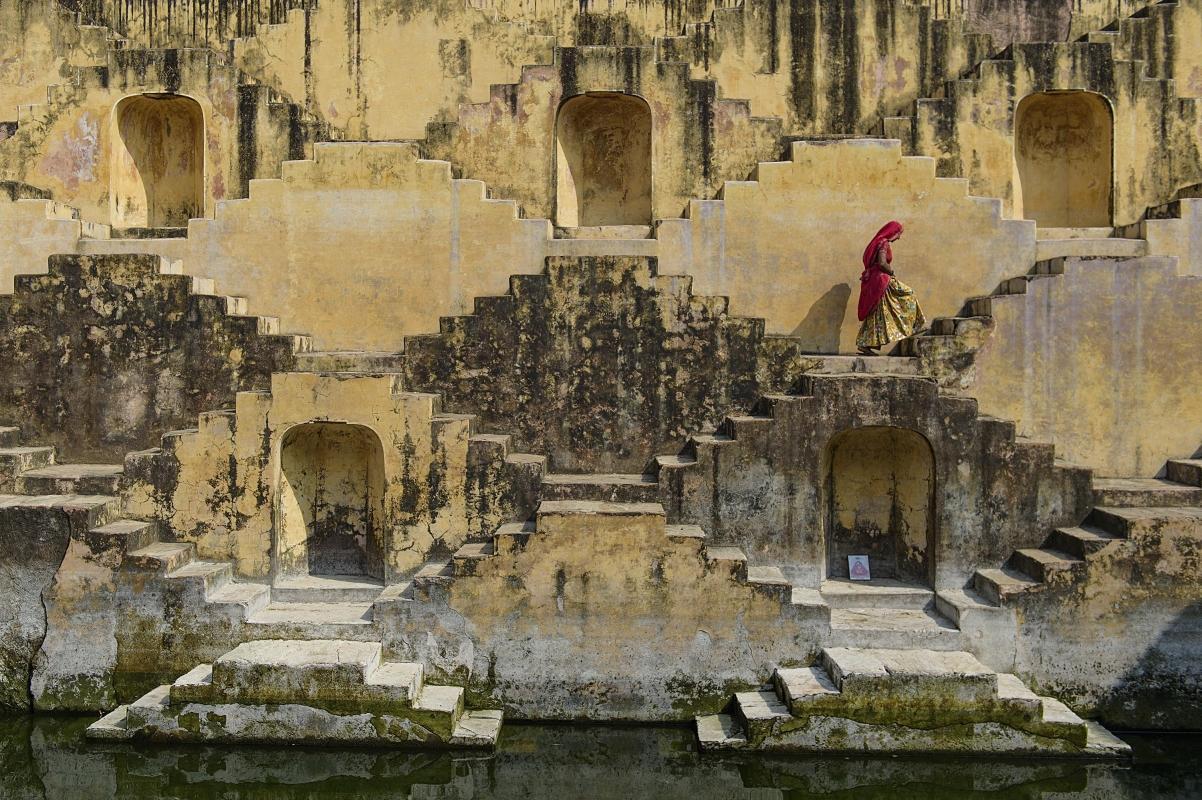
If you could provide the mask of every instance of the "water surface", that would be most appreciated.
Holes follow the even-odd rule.
[[[137,798],[204,800],[326,800],[338,797],[569,800],[574,798],[679,800],[810,798],[924,798],[932,800],[971,798],[1094,798],[1102,800],[1133,798],[1202,798],[1202,735],[1126,735],[1138,754],[1132,765],[1066,762],[880,758],[723,756],[699,753],[688,727],[548,726],[506,724],[497,754],[268,747],[190,747],[85,742],[82,735],[89,719],[39,716],[0,719],[0,795],[3,799],[102,800]]]

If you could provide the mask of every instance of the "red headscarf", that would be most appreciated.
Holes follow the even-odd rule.
[[[892,255],[889,240],[902,233],[903,227],[899,221],[890,221],[883,226],[870,241],[863,254],[863,262],[864,270],[861,276],[861,288],[858,306],[858,318],[861,322],[869,316],[884,296],[891,276],[880,269],[878,262],[878,254],[883,248],[887,262],[891,263]]]

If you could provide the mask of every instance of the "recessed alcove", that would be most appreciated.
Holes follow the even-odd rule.
[[[291,428],[281,441],[279,501],[276,528],[280,574],[357,575],[384,578],[382,534],[384,482],[383,449],[377,434],[363,426],[332,422],[311,422]]]
[[[827,548],[828,554],[827,577],[848,578],[848,555],[869,555],[872,578],[891,578],[928,585],[932,579],[934,508],[934,459],[931,446],[924,437],[914,431],[893,427],[864,427],[843,432],[832,440],[829,449]]]
[[[651,224],[652,204],[651,110],[646,101],[639,97],[617,93],[590,93],[571,97],[560,106],[556,124],[556,224],[562,227],[579,227]]]
[[[1112,224],[1111,202],[1113,179],[1113,124],[1111,110],[1105,98],[1095,93],[1080,91],[1038,93],[1026,96],[1017,106],[1015,120],[1015,154],[1017,178],[1016,207],[1023,217],[1048,227],[1103,227]]]
[[[110,183],[111,225],[119,228],[142,227],[179,227],[187,225],[189,219],[204,215],[204,117],[200,104],[187,96],[166,94],[143,94],[124,98],[115,108]]]

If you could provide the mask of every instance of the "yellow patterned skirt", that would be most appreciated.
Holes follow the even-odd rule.
[[[910,336],[925,325],[926,320],[911,288],[891,276],[885,295],[862,324],[856,342],[858,348],[876,348]]]

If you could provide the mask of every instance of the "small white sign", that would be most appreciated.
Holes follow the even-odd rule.
[[[871,579],[869,563],[869,557],[866,555],[848,555],[848,561],[849,575],[851,580],[867,581]]]

